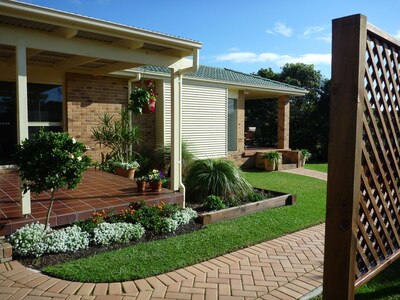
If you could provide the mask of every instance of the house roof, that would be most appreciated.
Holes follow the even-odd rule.
[[[198,70],[196,72],[185,74],[183,78],[188,78],[196,80],[220,83],[243,88],[273,91],[281,91],[291,95],[303,95],[307,93],[305,89],[291,85],[272,80],[255,75],[240,72],[225,68],[222,68],[200,65]],[[149,73],[169,75],[170,72],[168,68],[148,65],[135,68],[131,70],[141,73]]]

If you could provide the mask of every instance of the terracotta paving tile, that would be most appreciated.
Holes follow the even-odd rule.
[[[35,295],[28,295],[24,298],[27,300],[51,300],[51,297],[33,296]]]
[[[168,276],[164,274],[162,274],[155,277],[160,280],[160,281],[166,285],[169,285],[175,283],[175,281],[171,278]]]
[[[206,289],[205,298],[207,300],[217,300],[218,298],[217,290],[211,289]]]
[[[46,278],[49,280],[47,280],[38,286],[34,287],[41,290],[47,290],[54,285],[59,282],[60,282],[60,279],[53,278],[49,277]]]
[[[153,289],[152,285],[151,287],[150,285],[145,279],[141,279],[139,280],[135,280],[135,283],[137,287],[139,290],[140,291],[144,291],[148,290],[152,291]]]
[[[28,288],[22,288],[17,291],[18,292],[13,293],[11,297],[7,298],[7,300],[16,300],[25,299],[25,298],[29,293],[32,290]]]
[[[191,300],[203,300],[205,299],[205,295],[195,294],[193,294]]]
[[[120,295],[122,292],[122,287],[121,283],[115,282],[113,283],[109,283],[109,295]]]
[[[136,300],[147,300],[151,299],[152,291],[142,291],[144,292],[140,292],[137,297]]]
[[[270,294],[278,298],[278,299],[285,300],[293,300],[298,298],[294,297],[293,297],[281,292],[277,290],[275,290],[270,293]]]
[[[76,282],[72,282],[63,290],[62,291],[63,294],[67,294],[74,295],[79,288],[81,287],[82,283]]]
[[[231,288],[230,284],[219,284],[218,287],[218,293],[221,297],[221,295],[225,295],[227,296],[231,295]]]
[[[165,286],[161,286],[154,289],[152,296],[152,298],[154,297],[158,297],[163,298],[165,295],[167,291],[167,287]]]
[[[174,283],[168,286],[167,287],[167,293],[176,293],[180,292],[180,286],[181,282],[177,283]]]
[[[123,290],[126,294],[133,295],[137,295],[139,293],[139,289],[138,291],[137,287],[133,281],[131,281],[121,282]]]
[[[122,297],[124,296],[110,295],[99,295],[101,296],[96,296],[95,299],[98,300],[113,300],[126,299]]]
[[[177,282],[185,280],[186,278],[179,274],[178,272],[174,271],[175,272],[170,272],[165,275],[167,275],[173,279],[173,280]]]

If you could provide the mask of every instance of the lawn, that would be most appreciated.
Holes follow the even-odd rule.
[[[230,252],[312,226],[324,222],[325,218],[326,190],[326,182],[321,180],[292,174],[277,172],[246,172],[245,176],[254,186],[277,191],[292,193],[297,195],[297,204],[261,212],[232,220],[210,225],[201,230],[167,239],[141,244],[110,252],[104,253],[54,266],[45,267],[44,272],[52,276],[76,281],[89,282],[110,282],[132,280],[156,275],[197,263]]]
[[[306,169],[318,171],[326,173],[328,172],[328,164],[326,163],[308,163],[304,165],[305,170]]]

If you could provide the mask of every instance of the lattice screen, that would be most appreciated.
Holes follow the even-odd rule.
[[[400,244],[400,184],[399,180],[400,174],[400,114],[399,110],[400,90],[400,46],[390,42],[368,29],[367,34],[365,75],[364,80],[364,110],[363,117],[361,185],[359,203],[359,215],[357,235],[356,274],[356,279],[360,280],[375,268],[399,250]]]

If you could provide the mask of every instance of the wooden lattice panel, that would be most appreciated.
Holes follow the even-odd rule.
[[[400,194],[399,190],[400,164],[399,160],[400,146],[400,114],[399,110],[400,88],[400,67],[399,63],[400,47],[393,43],[368,30],[366,42],[364,88],[363,100],[364,104],[362,121],[361,166],[361,184],[359,202],[359,215],[356,234],[358,241],[356,255],[356,277],[359,281],[378,266],[398,253],[400,246]]]

